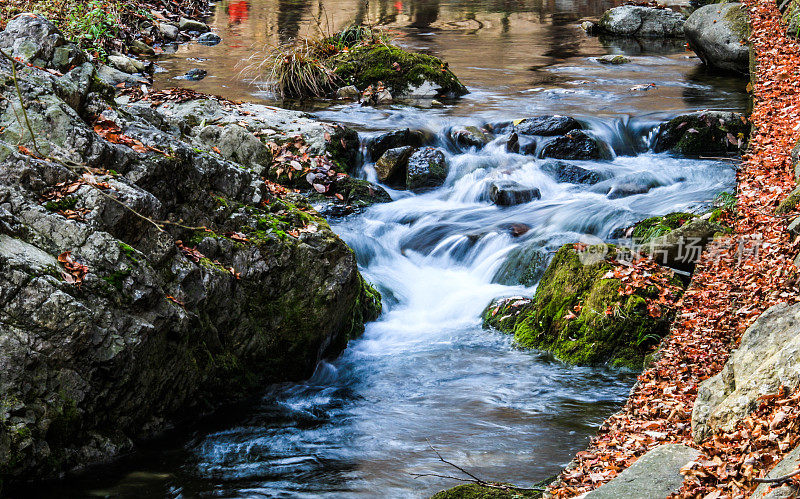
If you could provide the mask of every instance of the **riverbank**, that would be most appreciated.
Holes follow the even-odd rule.
[[[774,210],[795,187],[794,163],[791,155],[800,137],[800,81],[796,77],[800,54],[797,40],[786,36],[775,3],[769,0],[747,1],[752,31],[751,41],[756,59],[753,95],[755,104],[751,119],[755,127],[750,146],[738,173],[736,235],[713,242],[704,253],[684,298],[683,309],[661,351],[659,361],[642,373],[623,410],[606,421],[588,449],[578,454],[572,465],[547,492],[555,497],[573,497],[594,489],[614,478],[649,450],[665,443],[682,443],[701,450],[697,472],[685,471],[686,480],[677,497],[701,497],[707,494],[747,495],[759,485],[752,479],[765,476],[776,462],[794,448],[799,436],[780,429],[793,427],[794,411],[784,412],[785,423],[770,426],[780,405],[773,403],[773,409],[756,412],[746,428],[776,428],[776,440],[766,444],[748,431],[733,439],[707,438],[697,443],[692,440],[692,412],[700,383],[720,372],[745,330],[766,310],[777,303],[797,303],[799,294],[797,269],[793,261],[800,247],[787,226],[796,210],[777,215]],[[788,393],[782,398],[792,400]]]

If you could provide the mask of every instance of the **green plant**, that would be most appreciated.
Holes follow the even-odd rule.
[[[316,53],[320,43],[307,40],[303,40],[296,44],[277,47],[269,52],[264,62],[259,65],[266,68],[267,77],[273,90],[283,98],[295,98],[310,97],[321,98],[328,94],[333,89],[338,78],[335,74]]]
[[[791,35],[800,38],[800,1],[796,0],[791,1],[783,14],[783,20],[787,26],[787,32]]]
[[[714,207],[719,209],[726,210],[735,210],[737,203],[737,198],[735,194],[727,191],[724,191],[717,194],[714,199],[713,204]]]

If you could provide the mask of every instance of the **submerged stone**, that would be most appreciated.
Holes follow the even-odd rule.
[[[568,163],[561,161],[548,161],[540,166],[541,170],[550,175],[557,181],[561,182],[577,184],[595,184],[601,181],[602,177],[600,173],[590,170]]]

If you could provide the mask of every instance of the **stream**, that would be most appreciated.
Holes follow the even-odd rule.
[[[686,111],[709,109],[745,111],[744,81],[707,74],[682,42],[601,40],[587,35],[577,26],[583,17],[598,17],[616,3],[602,0],[410,0],[364,2],[359,0],[226,0],[217,3],[211,24],[224,41],[213,48],[191,43],[161,58],[156,87],[183,86],[236,99],[275,104],[274,96],[241,77],[244,60],[256,49],[321,29],[337,29],[359,20],[395,29],[400,45],[444,58],[472,93],[443,107],[398,105],[376,108],[350,103],[321,103],[307,109],[321,119],[350,125],[366,137],[388,130],[409,127],[430,130],[444,146],[449,126],[498,122],[545,114],[573,115],[615,152],[614,160],[573,162],[608,179],[594,186],[559,183],[541,170],[542,160],[507,152],[499,139],[478,152],[448,149],[449,175],[443,187],[421,194],[390,190],[394,201],[331,223],[335,231],[355,250],[363,273],[384,295],[384,314],[335,361],[321,363],[310,380],[267,387],[259,403],[205,423],[193,435],[147,445],[142,452],[111,467],[42,489],[41,496],[186,497],[425,497],[459,482],[421,474],[462,475],[439,461],[435,452],[484,478],[527,486],[556,474],[585,445],[605,418],[620,408],[635,379],[635,373],[565,365],[545,353],[517,350],[508,336],[481,328],[480,313],[494,296],[531,295],[535,289],[519,284],[521,263],[586,237],[608,239],[613,231],[650,216],[707,207],[717,193],[733,188],[735,173],[729,162],[677,158],[648,151],[652,129],[662,121]],[[541,189],[541,200],[502,209],[486,199],[488,183],[501,177]],[[647,192],[611,200],[602,188],[619,181],[648,183]],[[596,57],[623,53],[633,60],[623,66],[600,65]],[[198,82],[175,79],[193,67],[208,70],[208,77]],[[516,238],[509,229],[515,223],[528,229]],[[362,175],[374,179],[373,167],[367,161]]]

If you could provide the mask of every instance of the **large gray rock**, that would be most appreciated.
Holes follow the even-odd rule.
[[[527,118],[513,122],[508,122],[497,124],[494,127],[499,131],[515,132],[524,135],[547,136],[554,136],[563,135],[575,130],[581,130],[582,124],[572,117],[557,115],[543,115],[534,117]]]
[[[685,24],[685,35],[690,46],[700,58],[704,64],[712,68],[747,74],[749,70],[749,50],[748,43],[749,31],[747,14],[740,3],[706,5],[698,9],[690,15]]]
[[[475,126],[457,126],[459,127],[454,127],[448,131],[449,138],[458,146],[465,149],[472,148],[481,149],[491,141],[493,137],[489,132]]]
[[[272,159],[271,153],[264,143],[243,127],[237,124],[231,124],[226,126],[209,125],[202,129],[198,135],[199,139],[218,148],[222,157],[248,167],[258,174],[262,174],[264,170],[270,166]]]
[[[611,481],[588,493],[585,499],[650,499],[667,497],[676,492],[681,488],[684,478],[680,473],[681,468],[699,456],[699,451],[690,447],[679,444],[663,444],[651,450],[645,454]]]
[[[239,127],[249,133],[273,130],[277,138],[301,134],[318,154],[341,154],[340,132],[298,113],[251,105],[236,106],[211,99],[154,108],[147,101],[120,107],[111,99],[114,90],[101,84],[89,63],[61,77],[32,67],[20,68],[19,83],[40,152],[94,167],[92,175],[62,191],[58,190],[80,178],[61,163],[21,153],[17,144],[33,149],[30,135],[15,118],[18,111],[9,62],[0,59],[0,94],[11,97],[0,101],[0,475],[4,480],[49,476],[113,458],[137,441],[214,409],[217,405],[253,395],[269,382],[308,377],[322,356],[337,354],[378,310],[378,296],[365,285],[352,252],[310,208],[300,194],[274,195],[249,162],[232,153],[221,159],[203,137],[203,122]],[[93,130],[93,118],[97,116],[121,130],[113,135],[142,143],[136,148],[106,140]],[[63,276],[73,276],[57,259],[66,253],[86,270],[77,286]],[[113,199],[154,220],[171,220],[159,229]],[[234,136],[250,141],[240,130]]]
[[[717,428],[731,430],[736,422],[745,417],[758,406],[759,397],[777,392],[782,385],[792,391],[800,385],[800,304],[778,304],[765,311],[743,334],[739,348],[734,351],[719,374],[702,382],[698,388],[698,393],[692,415],[692,432],[694,440],[699,441],[711,434]]]
[[[0,33],[0,48],[13,57],[36,66],[55,69],[63,72],[86,61],[87,57],[75,44],[68,43],[56,26],[42,16],[27,13],[20,15],[8,22],[5,30]]]
[[[416,151],[416,148],[409,146],[404,146],[387,150],[378,160],[375,165],[375,168],[378,180],[383,183],[404,187],[409,157]]]
[[[598,28],[603,32],[614,35],[648,38],[663,37],[682,37],[684,33],[684,15],[666,8],[647,7],[631,5],[623,5],[609,10],[603,15],[598,24]]]
[[[409,189],[417,189],[435,187],[442,184],[446,179],[448,172],[448,168],[445,156],[442,151],[431,147],[425,147],[418,150],[411,155],[408,160],[406,179],[406,187]]]
[[[179,27],[181,31],[192,31],[202,33],[209,31],[209,27],[204,23],[200,21],[195,20],[186,18],[180,18],[179,23]]]
[[[384,133],[367,139],[366,144],[366,149],[370,157],[374,160],[378,159],[385,152],[390,149],[406,146],[420,147],[433,141],[434,137],[432,133],[422,130],[412,130],[407,128]]]
[[[750,497],[750,499],[784,499],[800,497],[800,487],[790,484],[786,484],[779,487],[774,487],[775,484],[764,484],[759,485]],[[767,478],[778,478],[796,472],[800,463],[800,444],[791,451],[767,474]]]

